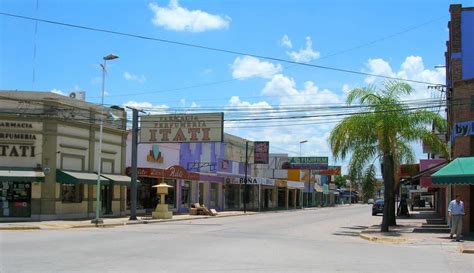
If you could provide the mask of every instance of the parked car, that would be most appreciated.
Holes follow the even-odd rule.
[[[383,199],[379,199],[375,201],[372,207],[372,215],[374,216],[378,214],[379,213],[383,213],[384,204],[384,200]]]
[[[372,199],[368,199],[367,203],[370,204],[374,204],[374,199],[370,198]]]

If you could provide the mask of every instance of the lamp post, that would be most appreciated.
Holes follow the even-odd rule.
[[[300,158],[302,155],[302,144],[309,142],[307,141],[309,140],[304,140],[299,142],[300,146]],[[307,208],[309,203],[308,197],[309,199],[309,193],[307,193],[306,198],[307,202],[306,202],[307,204]],[[300,174],[302,170],[302,167],[300,164]],[[301,173],[300,175],[300,180],[301,178]]]
[[[103,127],[103,116],[104,104],[105,84],[106,62],[112,60],[119,58],[118,55],[110,54],[102,58],[105,63],[101,64],[102,70],[102,80],[101,103],[100,123],[99,138],[99,143],[98,152],[99,156],[97,166],[97,174],[96,197],[96,214],[95,218],[90,222],[97,224],[103,223],[103,221],[100,217],[100,185],[101,169],[102,149]]]

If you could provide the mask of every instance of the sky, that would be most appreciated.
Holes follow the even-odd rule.
[[[270,141],[270,152],[275,153],[286,153],[292,156],[328,156],[330,164],[346,166],[347,162],[332,158],[327,137],[338,119],[334,117],[290,120],[232,121],[236,119],[261,117],[264,110],[265,117],[284,116],[280,111],[297,108],[344,105],[348,90],[382,82],[381,78],[301,65],[306,64],[440,84],[445,82],[445,70],[434,66],[444,65],[445,44],[448,38],[449,5],[455,3],[474,7],[474,1],[408,0],[389,1],[375,0],[271,0],[248,1],[238,0],[165,1],[125,0],[70,0],[2,0],[0,4],[0,12],[10,14],[143,37],[147,39],[128,36],[0,15],[0,90],[44,91],[67,95],[81,90],[86,93],[86,101],[100,104],[102,91],[102,57],[112,53],[118,55],[118,59],[107,62],[104,104],[137,107],[151,114],[225,111],[225,132],[256,141]],[[404,100],[421,100],[439,97],[440,93],[428,88],[428,84],[413,84],[415,92]],[[425,157],[421,152],[420,143],[413,143],[418,158]]]

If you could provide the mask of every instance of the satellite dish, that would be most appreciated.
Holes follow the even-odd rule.
[[[76,93],[75,92],[71,92],[69,95],[70,98],[75,99],[76,97]]]

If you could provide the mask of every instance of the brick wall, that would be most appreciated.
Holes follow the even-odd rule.
[[[462,227],[463,234],[468,234],[470,230],[470,217],[471,209],[469,205],[471,196],[470,195],[470,189],[469,185],[461,185],[457,186],[454,186],[453,193],[454,191],[454,197],[457,193],[461,195],[461,199],[464,203],[465,207],[465,215],[463,218],[463,229]]]

